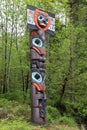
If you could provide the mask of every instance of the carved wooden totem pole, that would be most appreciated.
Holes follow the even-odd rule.
[[[31,75],[31,117],[33,122],[36,123],[40,124],[45,122],[46,116],[46,94],[45,77],[46,77],[45,74],[46,69],[45,65],[46,55],[46,51],[45,47],[46,41],[46,32],[47,32],[52,35],[54,35],[55,27],[55,15],[51,13],[46,12],[42,10],[32,6],[28,6],[27,9],[27,24],[30,31],[30,60],[31,72],[30,77]]]

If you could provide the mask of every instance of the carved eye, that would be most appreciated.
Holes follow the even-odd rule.
[[[42,82],[42,75],[40,73],[36,72],[32,72],[32,79],[37,82]]]
[[[38,47],[42,47],[43,43],[41,39],[39,38],[33,38],[32,40],[32,44]]]
[[[38,16],[38,21],[41,22],[44,20],[45,16],[41,14]]]

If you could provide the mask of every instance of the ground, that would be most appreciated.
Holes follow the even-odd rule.
[[[79,130],[77,126],[70,126],[65,124],[61,122],[56,121],[58,120],[51,121],[51,122],[47,120],[47,122],[43,125],[36,125],[31,122],[30,115],[31,115],[30,112],[30,106],[27,104],[21,103],[14,101],[7,101],[9,100],[2,98],[4,99],[0,99],[0,130]]]

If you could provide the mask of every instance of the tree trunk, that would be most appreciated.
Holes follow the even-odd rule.
[[[9,89],[9,83],[10,71],[10,63],[12,50],[13,37],[14,24],[14,15],[13,13],[12,19],[11,30],[11,34],[10,47],[8,60],[8,66],[7,70],[8,68],[7,79],[7,85]],[[14,1],[13,3],[13,7],[11,9],[15,10],[14,9]]]
[[[74,32],[74,31],[78,24],[78,12],[79,4],[79,0],[75,1],[77,0],[69,0],[70,14],[70,22],[71,26],[70,35],[70,67],[69,74],[70,72],[70,77],[69,77],[71,81],[70,86],[71,84],[70,89],[71,87],[71,93],[70,98],[71,96],[71,101],[75,101],[74,92],[75,81],[74,80],[74,76],[75,62],[75,47],[77,40],[77,36]]]
[[[4,63],[5,61],[4,68],[4,73],[3,86],[3,93],[6,93],[8,88],[7,87],[7,25],[8,23],[7,18],[7,13],[6,15],[6,21],[5,34],[5,47],[4,51],[5,55],[4,53],[4,61],[5,59]],[[6,13],[7,11],[7,4],[6,6]]]
[[[20,55],[20,66],[21,66],[21,74],[22,74],[22,91],[23,91],[24,100],[25,100],[25,77],[24,77],[24,71],[22,66],[22,60]],[[18,38],[17,35],[18,35],[18,31],[17,31],[17,23],[16,23],[16,49],[18,53],[18,39],[17,39]],[[16,21],[17,22],[17,21]]]

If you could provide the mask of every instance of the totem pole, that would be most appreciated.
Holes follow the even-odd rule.
[[[30,76],[31,82],[31,118],[34,123],[36,123],[40,124],[45,122],[46,118],[46,94],[45,77],[46,77],[45,74],[46,66],[45,68],[46,52],[45,46],[46,42],[46,32],[47,32],[52,35],[54,35],[55,27],[55,15],[51,13],[43,11],[43,10],[37,8],[32,6],[28,6],[27,9],[27,24],[30,31],[29,30],[30,34],[30,68],[31,72]]]

